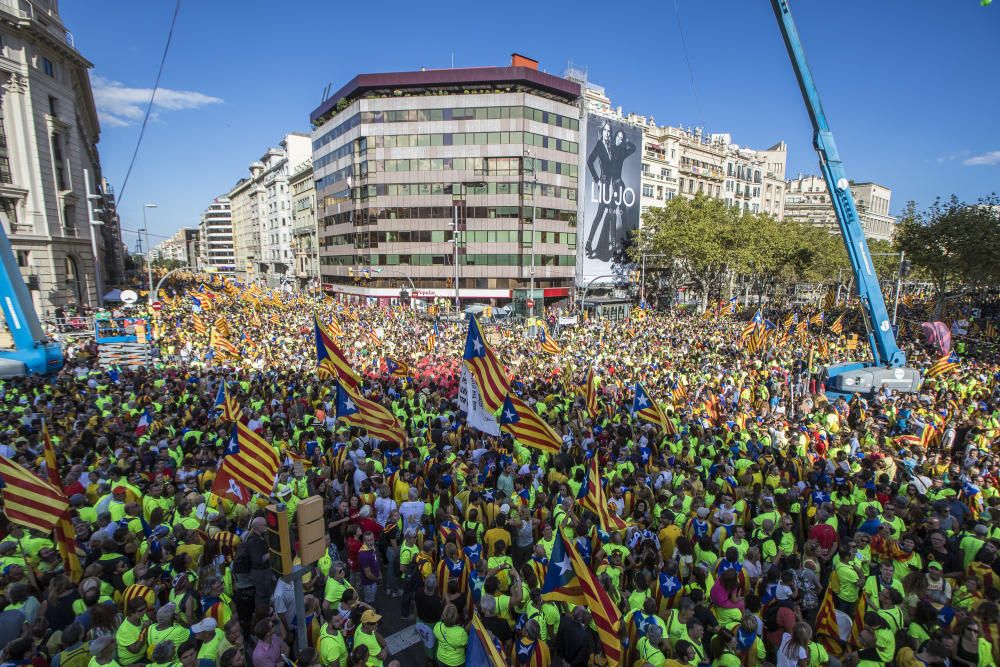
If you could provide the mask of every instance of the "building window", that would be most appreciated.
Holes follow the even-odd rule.
[[[650,167],[648,163],[642,163],[642,173],[645,174],[649,174],[650,172]]]
[[[642,185],[642,196],[649,197],[653,197],[653,189],[652,185]]]
[[[48,97],[49,110],[49,114],[54,117],[58,117],[58,102],[57,98],[53,96]]]
[[[54,131],[51,136],[52,147],[54,168],[58,190],[63,191],[68,190],[66,181],[61,139],[61,135]]]
[[[42,61],[44,73],[49,76],[55,78],[55,70],[54,65],[51,60],[43,57]]]

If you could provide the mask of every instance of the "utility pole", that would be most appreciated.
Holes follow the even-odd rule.
[[[455,272],[455,286],[454,300],[456,313],[460,312],[460,276],[459,253],[459,224],[458,220],[459,212],[459,204],[455,202],[453,208],[453,236],[452,241],[454,245],[454,252],[453,257]]]
[[[893,312],[892,321],[893,325],[896,325],[898,308],[900,298],[901,286],[903,274],[903,266],[905,254],[905,251],[901,251],[900,254],[899,265],[897,275],[897,280]]]
[[[148,226],[146,214],[146,210],[149,208],[155,208],[158,206],[154,203],[145,203],[143,206],[143,231],[146,239],[147,253],[146,259],[147,271],[150,292],[154,290],[152,269],[149,255],[150,249]]]

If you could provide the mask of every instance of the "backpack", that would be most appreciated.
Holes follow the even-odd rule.
[[[85,642],[76,647],[64,650],[59,654],[60,658],[60,667],[87,667],[90,662],[89,642]]]

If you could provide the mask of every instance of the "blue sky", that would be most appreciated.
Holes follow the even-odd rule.
[[[687,70],[672,0],[633,5],[587,2],[390,2],[372,3],[187,0],[182,7],[153,116],[120,207],[124,229],[138,229],[145,201],[159,205],[148,214],[152,233],[168,235],[181,226],[194,226],[213,197],[228,190],[265,151],[289,131],[309,131],[308,117],[329,82],[335,90],[357,73],[451,67],[508,64],[511,51],[535,57],[547,71],[561,75],[569,61],[588,70],[591,81],[604,85],[615,106],[655,117],[658,124],[705,125],[711,132],[730,132],[737,144],[764,149],[782,138],[789,146],[788,174],[817,172],[808,121],[768,0],[677,0],[694,74],[696,96]],[[996,125],[1000,93],[1000,2],[984,9],[977,0],[793,0],[793,12],[850,178],[876,181],[893,188],[893,212],[912,199],[921,204],[954,193],[970,201],[1000,189],[1000,131]],[[94,63],[92,75],[103,118],[100,148],[104,173],[120,191],[159,61],[174,5],[173,0],[62,0],[61,12],[79,50]],[[134,233],[125,237],[134,248]]]

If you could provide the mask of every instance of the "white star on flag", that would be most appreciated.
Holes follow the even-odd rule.
[[[560,568],[560,576],[564,575],[567,572],[572,569],[572,564],[570,560],[567,555],[562,561],[553,564]]]
[[[514,413],[509,410],[504,413],[504,419],[507,421],[513,421],[516,416],[515,413]]]
[[[642,394],[641,394],[637,397],[637,401],[640,406],[645,406],[648,404],[648,400],[646,396]]]
[[[473,338],[473,347],[477,355],[480,354],[483,348],[481,341],[477,338]]]
[[[345,402],[344,404],[345,410],[349,411],[353,411],[355,409],[355,405],[352,401],[352,400],[348,398]]]

